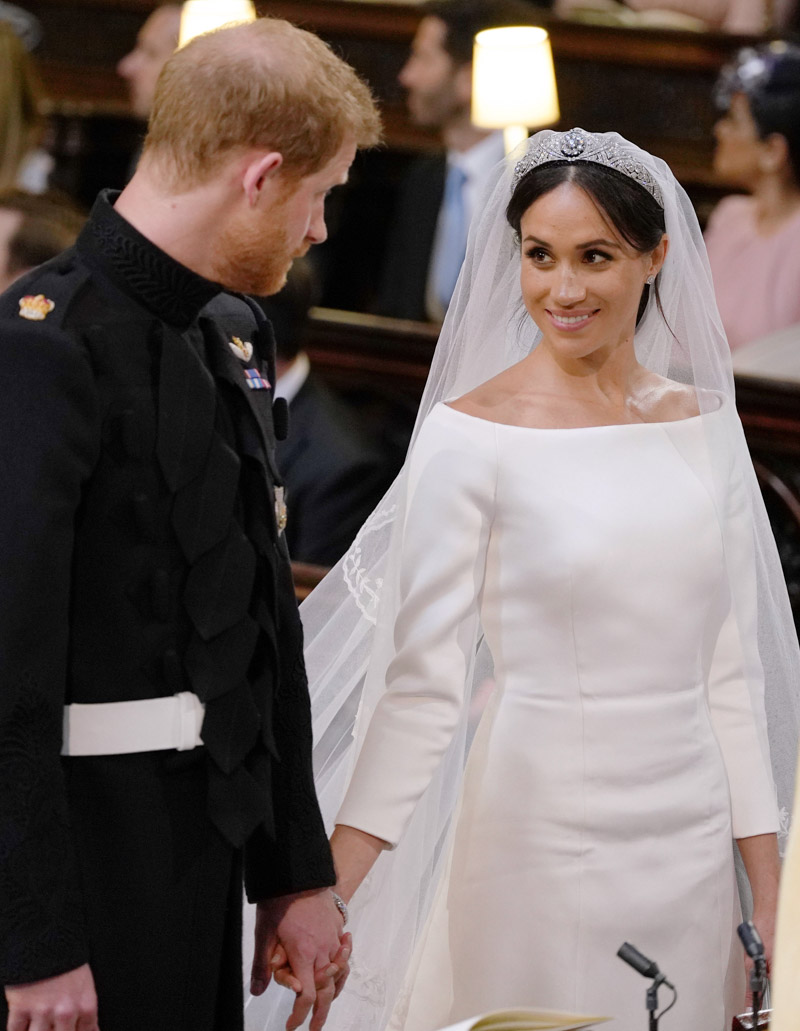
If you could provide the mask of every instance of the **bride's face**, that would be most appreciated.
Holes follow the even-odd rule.
[[[571,183],[563,183],[536,200],[525,212],[520,222],[522,295],[526,308],[542,332],[545,343],[567,358],[578,359],[602,355],[632,341],[639,302],[646,279],[658,272],[666,254],[666,236],[653,252],[641,254],[620,236],[605,214],[585,191]]]

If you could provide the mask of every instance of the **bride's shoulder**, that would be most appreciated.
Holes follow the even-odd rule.
[[[503,378],[495,377],[470,391],[458,397],[450,399],[446,402],[448,407],[458,412],[478,418],[489,419],[489,413],[506,399],[507,393],[503,386]]]
[[[537,394],[525,388],[525,383],[521,381],[516,368],[512,366],[465,394],[446,402],[448,407],[463,414],[490,424],[537,425],[538,408],[543,404]]]
[[[645,416],[647,421],[659,422],[677,421],[694,417],[702,413],[697,387],[686,384],[652,373],[649,378],[646,392],[640,405],[641,414]]]

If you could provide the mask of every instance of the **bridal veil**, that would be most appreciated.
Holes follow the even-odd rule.
[[[780,563],[735,406],[730,353],[717,310],[704,243],[692,204],[666,164],[614,134],[586,134],[594,146],[647,170],[662,195],[670,251],[658,278],[661,313],[651,297],[634,339],[639,360],[655,373],[694,385],[702,414],[716,409],[723,394],[729,417],[703,421],[711,467],[720,472],[719,499],[723,497],[731,467],[746,486],[753,527],[753,556],[746,582],[730,582],[734,612],[758,606],[758,640],[742,641],[751,685],[757,693],[764,682],[770,740],[760,743],[770,754],[783,822],[789,824],[799,723],[800,657]],[[393,653],[393,627],[398,606],[399,524],[405,506],[406,466],[358,535],[350,550],[301,607],[314,722],[317,789],[326,823],[331,830],[373,709],[384,688],[385,671]],[[406,972],[449,852],[448,839],[471,735],[469,709],[466,705],[453,741],[397,849],[383,853],[351,904],[354,953],[349,983],[332,1009],[327,1025],[335,1031],[379,1031],[386,1027],[403,988]],[[541,334],[524,309],[519,280],[519,245],[505,218],[516,162],[539,146],[558,149],[565,136],[548,130],[533,137],[497,167],[482,207],[471,228],[465,261],[442,330],[418,414],[415,434],[435,403],[462,395],[524,357],[537,344]],[[263,997],[247,1000],[246,1027],[251,1031],[281,1029],[291,1008],[289,993],[273,984]],[[469,678],[473,689],[491,675],[491,657],[477,635]],[[448,528],[431,525],[431,547]]]

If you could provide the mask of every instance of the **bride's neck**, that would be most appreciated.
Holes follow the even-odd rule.
[[[540,383],[547,382],[547,388],[555,392],[571,395],[577,400],[582,399],[589,401],[601,398],[621,405],[638,393],[643,375],[647,374],[645,369],[637,360],[632,346],[619,345],[607,354],[597,352],[583,359],[570,359],[556,351],[551,351],[544,342],[526,359]]]

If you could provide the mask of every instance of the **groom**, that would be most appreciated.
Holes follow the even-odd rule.
[[[266,981],[271,957],[280,945],[300,986],[289,1027],[315,1011],[312,1028],[320,1028],[347,964],[341,914],[329,889],[335,876],[312,782],[310,720],[301,631],[283,533],[286,514],[273,452],[280,419],[273,417],[274,357],[271,330],[247,295],[278,291],[294,258],[325,238],[324,195],[345,180],[357,147],[377,142],[380,121],[366,86],[319,39],[280,21],[265,19],[198,38],[170,59],[161,77],[140,168],[122,194],[102,193],[76,246],[19,281],[0,298],[0,917],[0,983],[5,987],[0,1026],[17,1031],[235,1031],[243,1025],[240,940],[243,877],[249,898],[259,904],[255,972]]]

